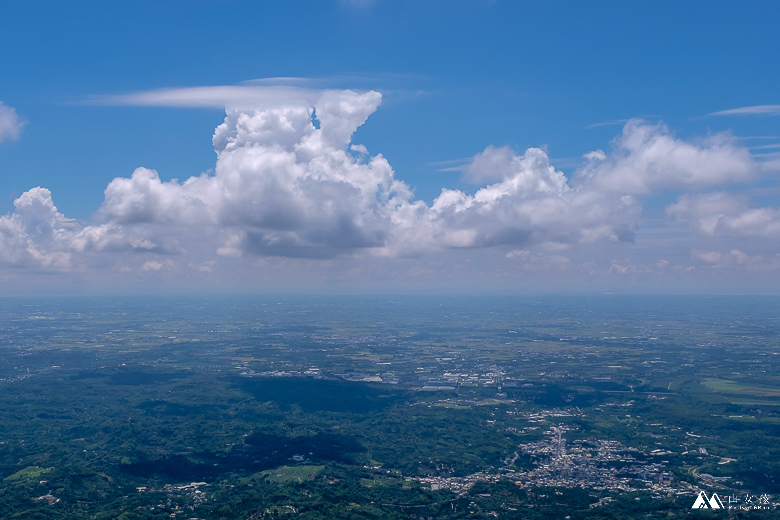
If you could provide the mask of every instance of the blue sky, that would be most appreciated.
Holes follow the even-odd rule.
[[[780,201],[777,178],[780,167],[780,72],[773,62],[780,46],[776,25],[780,12],[777,2],[708,2],[374,1],[262,2],[225,0],[176,2],[26,2],[0,4],[0,289],[7,293],[150,290],[310,290],[314,291],[407,290],[778,292]],[[223,140],[211,139],[221,124]]]

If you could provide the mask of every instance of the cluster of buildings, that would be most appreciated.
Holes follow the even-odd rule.
[[[209,501],[208,495],[199,488],[210,485],[205,482],[192,482],[188,484],[177,485],[165,484],[161,489],[149,488],[144,486],[135,488],[138,493],[148,493],[165,494],[165,501],[161,500],[155,504],[151,504],[146,508],[150,511],[164,511],[168,513],[171,518],[181,515],[187,516],[188,520],[198,520],[190,516],[193,511],[205,503]]]
[[[464,477],[428,477],[416,478],[418,482],[430,484],[432,490],[447,490],[460,494],[465,493],[478,482],[496,482],[503,479],[511,480],[519,486],[528,487],[590,488],[600,490],[612,490],[629,492],[641,490],[650,491],[660,494],[677,493],[672,475],[661,463],[644,461],[636,457],[640,452],[635,448],[627,447],[617,441],[596,439],[586,440],[576,440],[568,444],[562,434],[566,429],[562,425],[545,432],[553,437],[549,440],[520,444],[519,448],[524,453],[531,456],[535,463],[535,468],[527,472],[504,468],[496,472],[480,472]]]
[[[464,494],[470,490],[475,484],[482,482],[495,483],[502,479],[509,478],[511,471],[497,473],[479,472],[463,477],[413,477],[413,480],[430,485],[432,490],[447,490],[459,494]]]
[[[462,388],[471,388],[480,387],[497,388],[499,393],[505,388],[516,387],[520,386],[518,381],[508,380],[498,367],[477,372],[453,372],[436,370],[431,367],[426,368],[419,368],[412,374],[399,375],[397,371],[388,370],[339,372],[332,375],[348,381],[359,382],[372,382],[406,386],[426,391],[456,391]],[[325,377],[321,369],[315,366],[311,366],[306,369],[294,367],[292,363],[282,369],[259,371],[252,370],[245,365],[239,365],[234,368],[241,370],[240,375],[247,377],[268,377],[272,378],[291,377],[313,377],[318,378]],[[391,363],[379,363],[384,366]],[[524,386],[533,386],[529,383]]]
[[[563,429],[559,427],[551,431],[553,440],[521,444],[520,449],[538,462],[535,470],[517,473],[517,481],[528,486],[585,487],[604,490],[635,491],[641,489],[649,489],[662,493],[673,493],[673,478],[662,463],[650,462],[634,457],[640,452],[635,448],[627,447],[616,441],[610,440],[576,440],[569,445],[562,436]]]

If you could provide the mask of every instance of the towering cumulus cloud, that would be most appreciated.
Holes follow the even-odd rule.
[[[218,157],[214,175],[189,178],[185,183],[161,182],[156,172],[138,168],[129,179],[119,177],[109,184],[100,214],[111,222],[127,226],[143,223],[204,229],[228,240],[216,250],[224,254],[251,253],[269,255],[327,257],[353,250],[385,246],[391,236],[393,215],[410,200],[411,192],[405,184],[395,179],[392,168],[381,155],[369,159],[359,146],[353,154],[348,146],[353,133],[379,105],[382,96],[376,92],[360,93],[345,91],[324,93],[315,106],[302,104],[260,109],[228,108],[225,120],[215,131],[213,141]]]
[[[121,259],[125,269],[134,257],[136,268],[161,270],[175,257],[211,265],[223,259],[261,256],[327,258],[349,255],[393,257],[421,255],[435,250],[494,247],[509,250],[544,245],[560,250],[584,244],[631,242],[641,212],[638,197],[657,188],[709,186],[751,177],[754,172],[750,155],[727,138],[717,136],[696,144],[674,139],[664,127],[633,121],[626,125],[610,156],[601,151],[589,153],[584,168],[570,179],[553,167],[544,151],[532,148],[520,155],[508,148],[489,147],[473,158],[466,172],[470,179],[492,182],[472,193],[445,188],[430,205],[415,199],[409,186],[396,178],[393,169],[381,154],[371,156],[365,146],[351,143],[353,134],[381,104],[380,93],[344,90],[275,98],[271,104],[254,98],[236,99],[212,137],[218,160],[213,173],[164,183],[156,171],[138,167],[129,178],[115,178],[105,190],[105,200],[90,226],[69,220],[58,212],[47,189],[33,188],[17,200],[14,214],[0,218],[1,261],[6,265],[72,268],[88,263],[106,265]],[[684,201],[672,212],[680,219],[694,219],[693,203]]]
[[[15,210],[12,215],[0,217],[0,260],[3,264],[19,267],[42,267],[65,268],[70,265],[70,241],[77,230],[78,225],[58,212],[52,201],[50,190],[37,187],[27,191],[14,201]]]

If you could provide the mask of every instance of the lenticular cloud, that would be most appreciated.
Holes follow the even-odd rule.
[[[297,96],[274,105],[245,103],[227,108],[224,122],[217,127],[212,138],[217,157],[214,173],[164,183],[154,169],[138,168],[128,178],[115,178],[105,190],[105,199],[92,226],[73,221],[58,213],[47,190],[37,187],[18,198],[13,215],[0,217],[1,263],[66,268],[98,258],[111,260],[111,253],[135,253],[138,266],[169,266],[164,257],[189,256],[191,261],[212,262],[220,258],[261,256],[331,258],[341,255],[412,256],[445,249],[552,245],[559,249],[588,243],[632,241],[640,210],[637,194],[672,183],[711,185],[728,176],[727,170],[741,178],[751,173],[749,156],[728,141],[713,139],[699,146],[674,139],[662,128],[631,121],[626,127],[613,158],[599,151],[588,155],[589,162],[574,183],[551,165],[544,151],[532,148],[520,155],[507,148],[489,147],[474,158],[467,171],[472,178],[495,181],[471,193],[445,188],[430,205],[415,199],[409,186],[398,178],[382,154],[372,156],[364,146],[352,143],[353,134],[380,105],[381,93],[345,91],[323,91],[315,102]]]

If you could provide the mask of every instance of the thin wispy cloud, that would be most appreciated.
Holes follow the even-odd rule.
[[[312,105],[322,94],[321,90],[291,86],[271,85],[242,85],[240,86],[214,86],[160,89],[115,95],[95,95],[83,99],[81,103],[95,105],[180,107],[195,108],[216,108],[223,109],[227,106],[241,106],[266,107],[290,104]]]
[[[755,159],[756,159],[761,167],[764,171],[769,172],[777,173],[780,169],[780,150],[775,152],[771,152],[758,154],[754,154]]]
[[[582,128],[589,129],[613,126],[623,126],[630,121],[634,120],[651,121],[656,121],[660,122],[661,116],[654,114],[645,114],[643,115],[635,115],[629,118],[624,118],[600,122],[587,125]]]
[[[756,105],[754,106],[750,106],[742,107],[720,111],[710,113],[709,116],[748,116],[753,115],[776,116],[780,115],[780,105]]]
[[[622,126],[631,119],[625,118],[627,119],[619,119],[610,121],[595,123],[585,126],[584,128],[588,129],[609,126]]]
[[[357,8],[367,8],[375,4],[377,0],[341,0],[341,4]]]
[[[776,149],[780,148],[780,143],[774,143],[772,144],[767,145],[753,146],[749,147],[750,150],[767,150]]]
[[[320,80],[304,77],[268,77],[264,78],[257,78],[243,81],[238,84],[245,86],[281,86],[288,87],[294,85],[311,88],[313,84]]]
[[[454,159],[428,162],[427,165],[435,169],[435,171],[442,172],[462,172],[466,169],[473,159],[473,157],[463,157]]]
[[[774,135],[757,135],[755,136],[735,136],[738,140],[742,141],[761,140],[773,140],[780,139],[780,136]]]
[[[361,91],[375,90],[380,88],[386,101],[388,96],[392,100],[418,98],[426,92],[419,89],[391,88],[393,84],[402,83],[414,78],[408,75],[396,74],[360,75],[355,74],[315,78],[301,77],[281,77],[259,78],[244,81],[236,85],[220,85],[176,88],[176,87],[107,95],[93,95],[77,100],[78,104],[106,106],[145,106],[191,108],[215,108],[222,109],[226,107],[265,108],[284,105],[314,105],[324,93],[330,90],[347,90],[342,86],[347,83],[354,85],[350,90]]]

